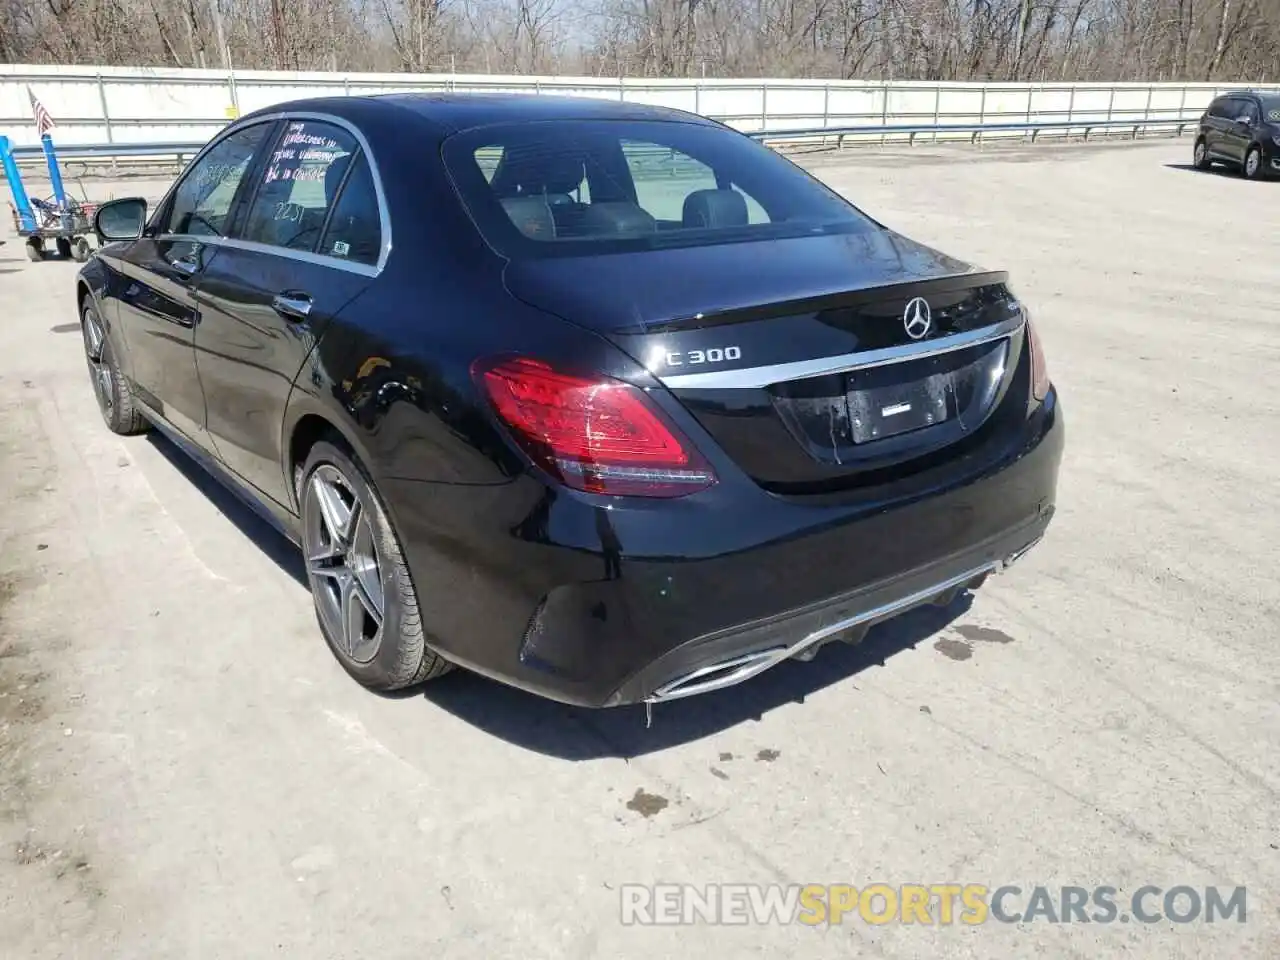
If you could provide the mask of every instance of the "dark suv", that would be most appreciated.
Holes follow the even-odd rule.
[[[1205,171],[1215,162],[1225,162],[1239,167],[1246,178],[1255,179],[1280,174],[1280,93],[1266,93],[1243,91],[1220,96],[1213,101],[1202,117],[1194,149],[1194,167]]]

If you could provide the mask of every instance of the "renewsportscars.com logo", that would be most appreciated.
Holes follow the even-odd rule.
[[[851,885],[790,885],[722,884],[703,886],[677,884],[621,885],[621,920],[624,925],[769,924],[835,925],[852,920],[870,924],[977,925],[988,923],[1141,923],[1246,922],[1246,888],[1143,885],[1127,895],[1114,886],[989,886],[976,884],[872,884],[859,888]]]

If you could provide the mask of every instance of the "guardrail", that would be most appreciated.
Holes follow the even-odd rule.
[[[57,145],[58,159],[71,159],[108,160],[122,158],[175,158],[179,160],[192,157],[201,150],[207,141],[189,141],[183,142],[133,143],[104,143]],[[20,159],[43,159],[43,147],[27,145],[11,147],[13,155]]]
[[[884,125],[831,128],[826,127],[786,130],[757,131],[747,134],[755,139],[774,142],[837,139],[837,146],[843,146],[844,139],[851,136],[882,137],[906,135],[908,143],[914,143],[917,136],[956,133],[971,133],[971,142],[978,140],[985,133],[1026,133],[1033,142],[1041,132],[1060,131],[1069,136],[1072,131],[1080,130],[1085,141],[1096,130],[1130,130],[1135,138],[1141,130],[1154,127],[1173,128],[1180,137],[1185,127],[1198,124],[1200,116],[1177,118],[1158,118],[1135,120],[1112,120],[1086,121],[1076,120],[970,124]]]
[[[1120,120],[1083,121],[1079,120],[981,123],[974,124],[872,125],[752,131],[746,134],[754,139],[777,144],[835,140],[838,148],[843,148],[846,138],[905,137],[912,144],[918,137],[942,134],[970,134],[970,143],[978,140],[986,133],[1024,133],[1034,142],[1041,133],[1060,132],[1068,136],[1078,130],[1085,141],[1095,131],[1126,131],[1136,138],[1140,132],[1152,128],[1172,129],[1180,137],[1186,127],[1200,122],[1197,117]],[[60,159],[102,161],[126,159],[175,160],[180,163],[198,153],[206,141],[74,144],[57,147]],[[13,155],[20,159],[43,159],[42,148],[35,146],[13,147]]]

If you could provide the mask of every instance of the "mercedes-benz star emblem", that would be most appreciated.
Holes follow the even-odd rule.
[[[908,302],[903,315],[904,328],[908,336],[914,340],[919,340],[927,336],[931,328],[931,310],[926,300],[922,297],[917,297]]]

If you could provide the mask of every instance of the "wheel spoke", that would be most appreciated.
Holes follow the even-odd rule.
[[[353,579],[359,591],[361,600],[370,615],[380,624],[383,616],[383,598],[379,572],[375,562],[360,558],[352,570]]]
[[[96,363],[101,360],[102,332],[94,315],[86,310],[84,321],[86,340],[86,348],[90,359]]]
[[[339,578],[346,570],[341,551],[327,546],[308,558],[308,570],[317,577]]]
[[[381,629],[383,616],[381,590],[376,588],[371,590],[366,587],[366,577],[356,573],[353,577],[354,593],[365,614],[373,621],[376,629]]]
[[[371,517],[363,507],[350,481],[332,464],[321,464],[308,480],[303,529],[305,563],[321,619],[335,648],[357,663],[366,663],[375,655],[380,644],[384,618],[384,596]]]
[[[362,514],[356,527],[352,545],[349,563],[362,593],[362,599],[371,615],[380,623],[383,615],[383,591],[371,525],[366,515]]]
[[[341,609],[344,641],[347,653],[354,658],[358,647],[363,644],[366,609],[361,596],[362,592],[355,576],[347,576],[341,582]]]
[[[335,484],[317,476],[312,480],[313,492],[329,542],[338,552],[342,552],[350,542],[349,534],[352,522],[357,512],[357,500],[350,507],[344,500]]]

